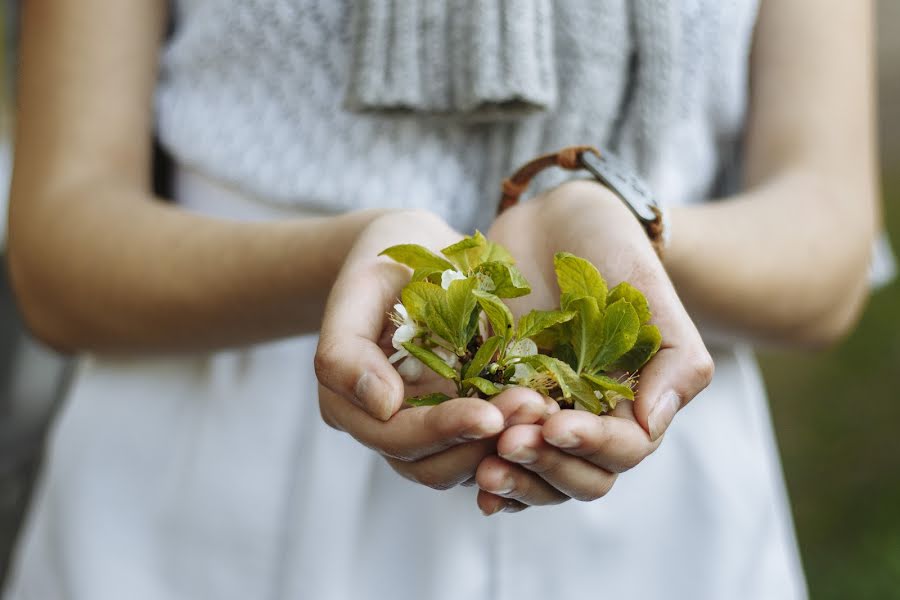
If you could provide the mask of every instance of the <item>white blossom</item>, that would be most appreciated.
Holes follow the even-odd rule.
[[[415,357],[411,356],[407,356],[400,365],[396,369],[406,383],[414,383],[420,379],[424,371],[425,365]]]
[[[414,339],[419,332],[418,326],[413,319],[411,319],[405,306],[401,303],[394,304],[394,313],[391,317],[393,321],[397,324],[397,328],[392,337],[392,345],[396,351],[389,359],[392,364],[409,355],[409,354],[402,344],[409,342]]]
[[[448,269],[443,271],[441,275],[441,285],[443,289],[448,290],[451,283],[456,280],[466,279],[466,276],[461,272],[457,270],[453,269]]]

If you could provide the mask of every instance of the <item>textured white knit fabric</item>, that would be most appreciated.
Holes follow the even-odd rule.
[[[553,4],[558,99],[556,110],[512,123],[465,125],[451,119],[357,114],[343,108],[352,62],[351,17],[346,0],[250,0],[225,4],[208,0],[183,0],[178,3],[177,30],[162,59],[162,79],[157,96],[159,135],[177,160],[268,202],[337,210],[382,206],[430,208],[464,230],[486,225],[499,198],[499,183],[513,167],[539,153],[575,143],[590,143],[615,150],[638,169],[664,203],[703,201],[714,191],[718,176],[732,164],[745,113],[749,43],[756,12],[756,0],[686,0],[676,3],[653,0],[636,0],[643,4],[658,4],[663,19],[631,21],[627,0],[567,0]],[[665,45],[667,59],[652,51],[633,56],[637,48]],[[555,182],[564,175],[551,173],[538,180],[538,186]],[[662,80],[640,77],[647,70],[666,74]],[[646,65],[640,56],[651,56],[667,65]],[[651,107],[639,102],[644,96],[655,99]]]
[[[717,370],[713,384],[678,415],[659,450],[620,480],[607,498],[485,519],[477,512],[471,487],[438,492],[402,480],[376,454],[321,423],[312,363],[315,335],[232,351],[155,359],[87,357],[81,363],[53,436],[6,597],[10,600],[272,599],[513,600],[597,598],[722,600],[803,599],[805,592],[764,394],[750,353],[743,347],[713,347]],[[462,229],[486,225],[496,206],[499,182],[512,166],[542,151],[576,143],[612,146],[644,175],[666,203],[704,201],[730,173],[744,117],[748,52],[756,0],[633,0],[657,5],[678,27],[665,27],[663,40],[655,22],[631,20],[627,0],[562,0],[553,4],[557,110],[512,123],[468,125],[456,121],[356,114],[343,109],[352,44],[347,0],[178,0],[177,31],[165,51],[157,100],[160,137],[179,163],[175,197],[185,209],[235,219],[279,218],[376,206],[419,207],[435,210]],[[664,43],[669,63],[651,66],[665,81],[642,78],[639,48]],[[627,47],[611,34],[629,30]]]

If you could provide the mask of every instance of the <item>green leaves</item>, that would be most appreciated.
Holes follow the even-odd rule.
[[[549,311],[533,310],[519,319],[516,335],[519,338],[532,338],[547,329],[555,325],[569,321],[577,314],[572,311],[553,310]]]
[[[606,308],[600,327],[600,334],[595,355],[590,365],[591,370],[602,369],[620,357],[633,347],[638,335],[640,324],[637,313],[630,303],[623,299],[615,302]]]
[[[419,360],[436,373],[442,377],[452,380],[459,380],[459,376],[455,369],[449,365],[439,356],[430,350],[414,344],[410,342],[402,343],[403,348],[407,350],[409,354]]]
[[[524,385],[556,399],[566,408],[576,404],[597,414],[610,410],[623,400],[634,400],[634,374],[659,350],[662,340],[658,327],[649,323],[652,313],[644,294],[626,281],[610,289],[598,270],[589,261],[567,253],[558,253],[553,260],[560,297],[560,309],[531,311],[516,321],[503,299],[526,296],[532,289],[506,250],[477,233],[441,250],[443,257],[421,246],[406,244],[391,247],[381,253],[413,269],[411,280],[400,293],[405,313],[398,306],[396,320],[399,327],[392,342],[440,376],[455,383],[457,395],[492,398],[511,385]],[[412,406],[433,406],[451,398],[445,393],[434,393],[407,399]],[[628,372],[627,379],[614,379],[608,373]],[[486,337],[483,314],[494,334]]]
[[[440,252],[448,259],[463,273],[468,274],[485,262],[500,262],[510,264],[514,263],[512,256],[501,246],[486,239],[480,232],[476,231],[474,235],[463,239],[445,248]]]
[[[482,372],[491,362],[504,340],[499,336],[493,336],[489,338],[480,346],[472,360],[467,364],[463,372],[463,376],[467,379],[475,376],[479,376]]]
[[[472,293],[486,314],[496,335],[501,337],[504,341],[510,338],[514,322],[512,313],[502,300],[495,295],[478,291]]]
[[[476,272],[489,278],[494,289],[483,289],[501,298],[510,298],[528,295],[531,291],[529,283],[515,266],[508,263],[496,261],[489,261],[479,265]]]
[[[557,253],[554,258],[554,265],[561,294],[572,298],[589,297],[594,298],[598,303],[603,302],[604,307],[607,293],[607,287],[605,282],[597,269],[588,261],[568,253]],[[563,308],[568,308],[564,303]]]
[[[652,358],[660,348],[662,339],[658,328],[654,325],[644,325],[640,329],[635,343],[631,349],[620,357],[612,364],[608,367],[610,371],[621,371],[634,372],[638,370]]]
[[[610,291],[607,297],[606,304],[612,304],[620,300],[625,300],[634,308],[641,324],[647,323],[651,319],[651,314],[648,303],[644,295],[638,290],[626,282],[621,282]]]
[[[432,252],[425,247],[413,244],[403,244],[390,247],[381,252],[379,256],[387,256],[395,261],[410,267],[415,270],[426,269],[441,271],[454,268],[450,262]]]

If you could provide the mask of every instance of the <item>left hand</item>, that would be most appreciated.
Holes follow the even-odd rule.
[[[513,512],[531,505],[557,504],[572,498],[589,502],[608,493],[618,474],[635,466],[655,450],[675,413],[711,382],[714,364],[639,222],[610,191],[593,181],[572,181],[503,212],[489,230],[488,237],[506,247],[516,259],[518,267],[532,284],[532,294],[509,301],[510,307],[517,316],[531,309],[552,309],[558,306],[558,293],[552,259],[556,252],[567,251],[593,262],[611,286],[626,280],[645,293],[654,314],[652,321],[662,332],[662,348],[642,370],[635,402],[620,402],[614,411],[601,417],[584,411],[563,410],[550,417],[543,425],[516,425],[505,430],[497,441],[498,455],[484,458],[476,473],[479,506],[486,515],[505,510]]]

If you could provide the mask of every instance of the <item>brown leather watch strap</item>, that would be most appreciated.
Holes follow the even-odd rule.
[[[583,168],[579,158],[583,152],[590,152],[600,157],[600,151],[592,146],[569,146],[557,152],[545,154],[530,161],[521,167],[512,176],[502,181],[502,196],[498,210],[498,214],[504,211],[517,203],[521,195],[527,188],[531,180],[541,171],[549,167],[557,166],[569,170],[577,170]]]
[[[610,168],[609,157],[603,157],[598,149],[591,145],[566,147],[557,152],[542,155],[530,161],[518,169],[513,175],[502,182],[502,195],[498,210],[498,215],[517,203],[521,195],[527,188],[532,179],[542,170],[555,166],[570,170],[586,169],[592,172],[599,181],[611,189],[629,208],[644,228],[657,254],[661,257],[665,242],[665,227],[662,211],[645,192],[637,195],[633,194],[624,195],[610,179],[610,172],[600,170],[604,163],[596,161],[590,157],[583,159],[584,153],[591,153],[599,159],[607,161],[606,166]],[[645,199],[641,209],[636,209],[632,200]],[[619,178],[620,182],[632,182],[634,178]],[[618,174],[624,170],[620,165]]]

